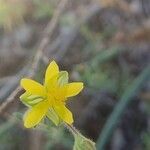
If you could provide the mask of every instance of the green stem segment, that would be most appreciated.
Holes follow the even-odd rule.
[[[149,79],[150,75],[150,65],[143,70],[143,71],[133,82],[127,89],[123,95],[121,99],[114,109],[112,113],[108,119],[104,127],[100,136],[97,141],[97,149],[100,150],[104,150],[106,145],[110,138],[119,121],[122,116],[124,111],[128,105],[133,99],[132,99],[137,93],[141,88],[144,83]]]
[[[75,136],[75,135],[79,134],[78,130],[72,125],[70,125],[66,123],[64,123],[64,124],[69,131]]]

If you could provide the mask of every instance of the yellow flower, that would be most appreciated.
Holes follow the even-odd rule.
[[[46,71],[45,76],[45,80],[43,85],[34,81],[30,79],[25,78],[21,80],[21,85],[26,91],[20,98],[24,104],[28,106],[29,108],[25,114],[24,117],[24,126],[27,128],[31,128],[35,126],[39,123],[46,117],[53,121],[54,124],[57,125],[61,122],[63,121],[69,124],[73,124],[73,117],[71,112],[67,109],[65,105],[68,97],[74,96],[78,94],[83,88],[83,84],[82,82],[78,82],[68,83],[68,73],[65,71],[59,71],[59,68],[55,61],[52,61],[49,65]]]

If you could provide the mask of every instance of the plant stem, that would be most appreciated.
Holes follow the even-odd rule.
[[[64,123],[65,127],[74,135],[75,135],[79,134],[78,130],[72,125],[70,125],[66,123]]]

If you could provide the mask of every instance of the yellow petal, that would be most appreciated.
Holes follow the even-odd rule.
[[[24,126],[27,128],[31,128],[37,125],[43,118],[46,114],[48,110],[48,103],[44,101],[45,102],[41,102],[30,109],[25,113],[24,118]]]
[[[64,105],[60,105],[62,106],[54,106],[54,109],[60,118],[65,122],[69,124],[72,124],[73,122],[73,117],[71,111],[67,109]]]
[[[73,82],[75,83],[70,83],[68,84],[66,97],[69,97],[77,95],[83,88],[83,83],[81,82]]]
[[[59,74],[54,75],[48,82],[47,82],[45,86],[48,92],[53,91],[55,88],[56,90],[57,84],[57,82]]]
[[[46,84],[45,86],[48,92],[51,92],[52,90],[52,93],[57,90],[56,89],[57,87],[57,89],[62,87],[68,83],[68,72],[64,71],[60,71],[59,73],[55,75],[50,79],[49,80]]]
[[[48,81],[54,76],[59,73],[59,68],[55,61],[52,61],[47,68],[45,75],[45,83],[46,85]]]
[[[56,89],[53,94],[56,100],[62,102],[64,102],[65,98],[66,100],[67,86],[62,86],[64,87],[60,87],[56,88]]]
[[[44,87],[39,83],[33,80],[24,78],[24,79],[21,80],[21,86],[29,93],[35,95],[37,95],[45,97],[46,95],[46,91]]]

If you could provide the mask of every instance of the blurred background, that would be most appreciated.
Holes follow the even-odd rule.
[[[56,60],[62,70],[68,70],[70,74],[70,81],[80,81],[84,82],[85,86],[84,90],[77,96],[71,99],[68,105],[74,115],[74,126],[81,131],[82,134],[99,143],[99,139],[104,129],[106,122],[111,114],[115,111],[117,104],[120,103],[124,94],[129,89],[132,93],[133,83],[139,82],[137,78],[145,69],[150,63],[150,0],[0,0],[0,105],[4,102],[19,84],[20,79],[28,73],[31,67],[31,64],[38,51],[40,43],[45,36],[49,36],[45,31],[50,21],[55,22],[55,28],[53,27],[48,41],[44,48],[42,56],[40,60],[35,74],[33,78],[42,82],[44,71],[48,63],[52,60]],[[15,101],[0,115],[0,150],[71,150],[73,146],[73,136],[62,126],[57,128],[51,123],[47,128],[39,127],[36,129],[25,129],[22,124],[22,115],[27,108],[19,101],[19,94]],[[150,150],[150,92],[150,80],[147,80],[137,87],[139,89],[130,99],[126,93],[125,99],[129,99],[126,107],[120,111],[122,114],[109,138],[107,138],[105,150]],[[17,117],[13,120],[9,115]],[[61,2],[64,8],[60,7]]]

